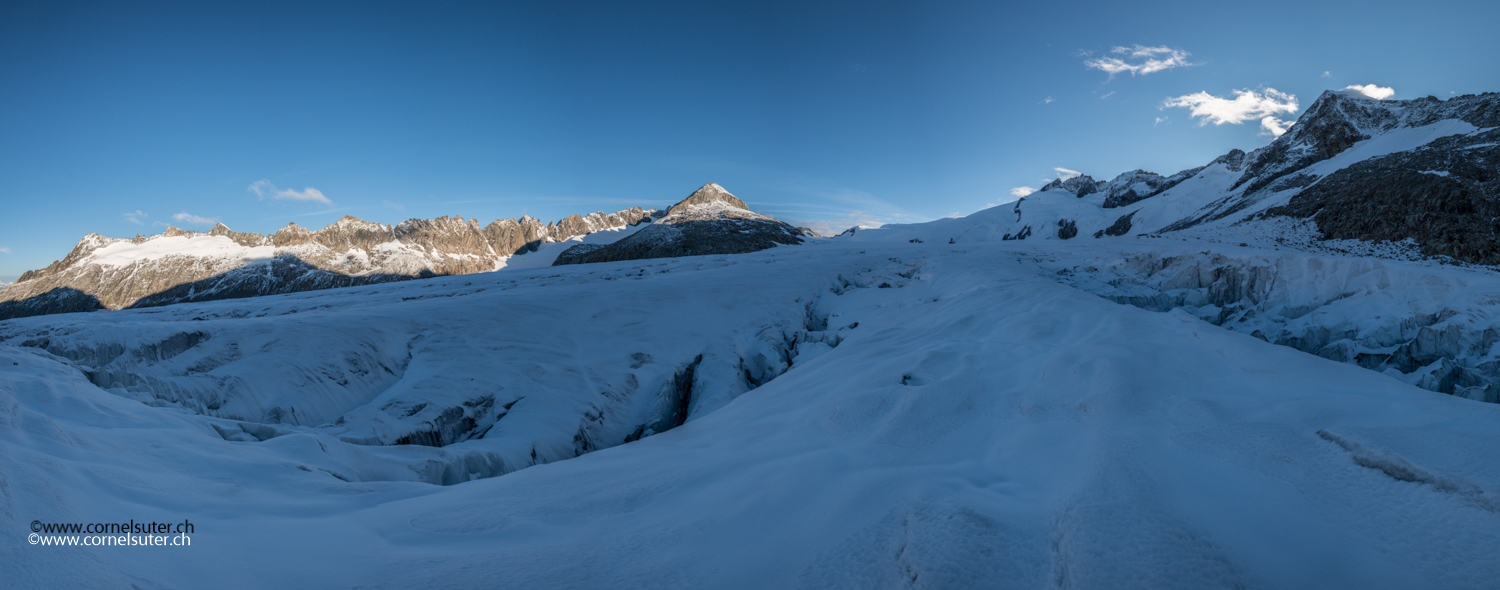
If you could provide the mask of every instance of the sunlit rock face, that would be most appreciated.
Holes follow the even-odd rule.
[[[542,244],[635,225],[649,220],[652,212],[637,207],[614,212],[572,216],[547,225],[534,218],[502,219],[481,227],[477,220],[454,217],[409,220],[393,226],[364,221],[348,215],[315,232],[292,223],[270,235],[236,232],[221,224],[204,233],[170,227],[160,235],[112,238],[93,233],[84,237],[67,256],[45,268],[26,272],[17,282],[0,289],[0,319],[44,314],[156,306],[174,303],[245,297],[370,284],[425,277],[492,271],[508,257],[534,251]]]

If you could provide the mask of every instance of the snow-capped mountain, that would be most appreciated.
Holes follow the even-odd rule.
[[[548,243],[574,241],[589,235],[617,237],[638,229],[654,213],[637,207],[607,214],[574,215],[548,225],[528,216],[498,220],[484,227],[473,219],[446,216],[430,220],[412,219],[393,226],[347,217],[314,232],[292,223],[270,235],[234,232],[221,223],[206,233],[169,228],[162,234],[121,239],[89,234],[64,258],[45,268],[24,273],[16,283],[0,289],[0,319],[41,314],[157,306],[175,303],[266,295],[496,270],[505,267],[511,257],[534,252]]]
[[[573,246],[558,256],[554,265],[720,254],[733,254],[751,252],[782,245],[797,245],[803,242],[803,235],[816,236],[770,217],[752,212],[745,203],[716,184],[710,182],[668,209],[666,215],[649,227],[608,245],[582,244]]]
[[[1444,101],[1432,97],[1405,101],[1384,101],[1328,90],[1285,133],[1266,146],[1249,153],[1234,150],[1205,165],[1166,177],[1138,170],[1101,182],[1085,176],[1057,180],[1006,208],[1011,218],[993,213],[1000,236],[1013,239],[1095,237],[1194,232],[1254,240],[1280,235],[1286,220],[1309,220],[1323,238],[1399,241],[1412,239],[1423,254],[1449,256],[1462,261],[1490,264],[1500,262],[1500,227],[1486,220],[1500,217],[1500,94],[1465,95]]]

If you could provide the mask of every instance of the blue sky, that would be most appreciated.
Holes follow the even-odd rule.
[[[763,213],[816,228],[934,219],[1013,200],[1015,187],[1038,187],[1061,168],[1106,178],[1137,167],[1164,174],[1203,164],[1232,148],[1253,149],[1271,140],[1261,119],[1293,120],[1324,90],[1366,84],[1394,90],[1393,99],[1500,91],[1500,10],[1495,2],[1349,3],[1035,3],[883,2],[609,3],[541,2],[455,4],[287,3],[80,4],[8,1],[0,12],[0,282],[64,256],[85,232],[122,236],[160,232],[165,224],[205,230],[218,220],[238,231],[272,232],[290,222],[316,229],[346,214],[384,223],[448,215],[490,220],[529,214],[549,222],[574,213],[669,205],[705,182],[718,182]],[[1239,108],[1212,100],[1240,97]]]

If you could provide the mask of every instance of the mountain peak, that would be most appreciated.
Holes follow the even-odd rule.
[[[748,206],[744,202],[733,195],[716,183],[708,183],[693,192],[690,196],[674,205],[668,209],[668,214],[676,213],[695,205],[703,205],[717,203],[722,203],[740,209],[748,210]]]
[[[1095,180],[1088,175],[1078,175],[1054,180],[1043,187],[1041,191],[1056,190],[1060,189],[1073,194],[1080,198],[1099,191],[1101,183]]]

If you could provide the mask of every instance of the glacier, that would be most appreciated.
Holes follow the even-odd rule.
[[[1128,273],[1100,259],[1259,257],[1303,268],[1312,284],[1340,287],[1359,260],[1332,261],[1304,251],[1231,247],[1201,239],[947,241],[955,219],[743,254],[547,267],[158,308],[23,318],[0,324],[0,518],[14,540],[0,547],[7,583],[159,587],[201,586],[842,587],[1260,587],[1473,588],[1500,578],[1491,548],[1500,510],[1500,406],[1431,391],[1382,373],[1282,346],[1205,321],[1202,305],[1157,311],[1119,302],[1100,286]],[[194,522],[194,547],[148,550],[40,547],[18,541],[28,521],[111,521],[131,517]],[[1379,264],[1412,286],[1444,284],[1464,297],[1428,297],[1448,305],[1492,305],[1493,272],[1449,265],[1383,259]],[[1346,298],[1346,319],[1385,313],[1389,300]],[[1167,283],[1136,285],[1172,295]]]

